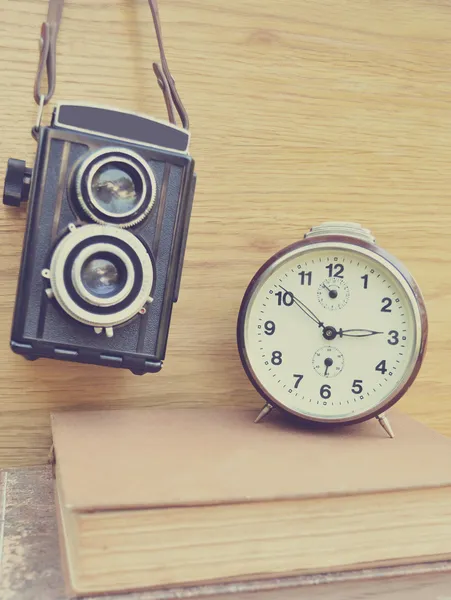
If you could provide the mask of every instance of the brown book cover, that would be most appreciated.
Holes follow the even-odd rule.
[[[244,409],[156,409],[62,412],[51,415],[56,462],[58,500],[72,588],[79,593],[156,587],[340,569],[379,564],[404,564],[414,559],[435,560],[451,555],[451,441],[405,415],[391,410],[390,418],[396,437],[390,440],[375,420],[357,425],[329,430],[304,428],[280,415],[271,414],[264,423],[254,424],[255,411]]]
[[[216,409],[144,409],[72,412],[60,412],[52,415],[53,440],[66,504],[75,510],[198,505],[364,493],[420,487],[451,485],[451,441],[409,417],[392,411],[390,418],[396,437],[389,439],[375,420],[357,425],[328,430],[305,429],[273,413],[265,422],[254,424],[255,410]]]

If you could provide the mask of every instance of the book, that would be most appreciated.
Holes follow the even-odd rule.
[[[55,482],[62,554],[69,588],[74,595],[139,590],[343,570],[451,559],[451,440],[403,414],[391,410],[390,417],[396,437],[390,440],[375,420],[335,429],[306,428],[274,412],[264,422],[254,425],[255,410],[219,408],[149,409],[61,412],[51,415],[55,460]]]

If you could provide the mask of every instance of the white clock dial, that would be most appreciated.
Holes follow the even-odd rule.
[[[421,317],[417,301],[407,280],[389,261],[368,249],[346,242],[321,242],[302,246],[275,260],[260,276],[249,297],[243,321],[242,350],[251,378],[267,399],[300,416],[319,421],[353,421],[382,407],[404,386],[414,370],[420,352],[421,332]]]

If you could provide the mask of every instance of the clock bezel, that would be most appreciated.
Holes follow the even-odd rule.
[[[405,266],[396,258],[388,252],[376,244],[370,243],[349,235],[326,234],[304,239],[289,245],[274,254],[259,268],[248,285],[242,300],[239,311],[237,325],[237,342],[240,358],[246,375],[258,393],[270,406],[275,407],[293,416],[301,421],[325,425],[354,424],[368,420],[379,415],[395,404],[404,396],[415,380],[423,362],[427,346],[428,332],[428,323],[426,307],[423,296],[417,283]],[[324,243],[331,244],[344,244],[354,246],[356,251],[363,249],[374,255],[374,259],[385,268],[388,266],[381,261],[387,262],[397,279],[403,279],[406,287],[410,290],[419,312],[415,317],[418,336],[413,357],[406,372],[410,370],[410,376],[402,379],[399,384],[384,401],[364,412],[360,413],[354,417],[350,416],[342,418],[324,418],[301,414],[289,408],[274,397],[262,386],[251,365],[247,355],[245,343],[245,329],[247,312],[254,293],[262,281],[292,254]]]

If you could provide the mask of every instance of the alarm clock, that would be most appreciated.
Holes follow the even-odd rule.
[[[356,423],[376,417],[390,437],[394,435],[385,411],[403,396],[416,378],[426,351],[428,326],[426,307],[419,288],[412,276],[400,262],[377,245],[371,232],[356,223],[328,222],[311,228],[301,240],[279,251],[262,265],[247,287],[240,307],[237,326],[237,340],[240,357],[246,374],[266,403],[255,421],[262,419],[275,407],[303,421],[331,425]]]

